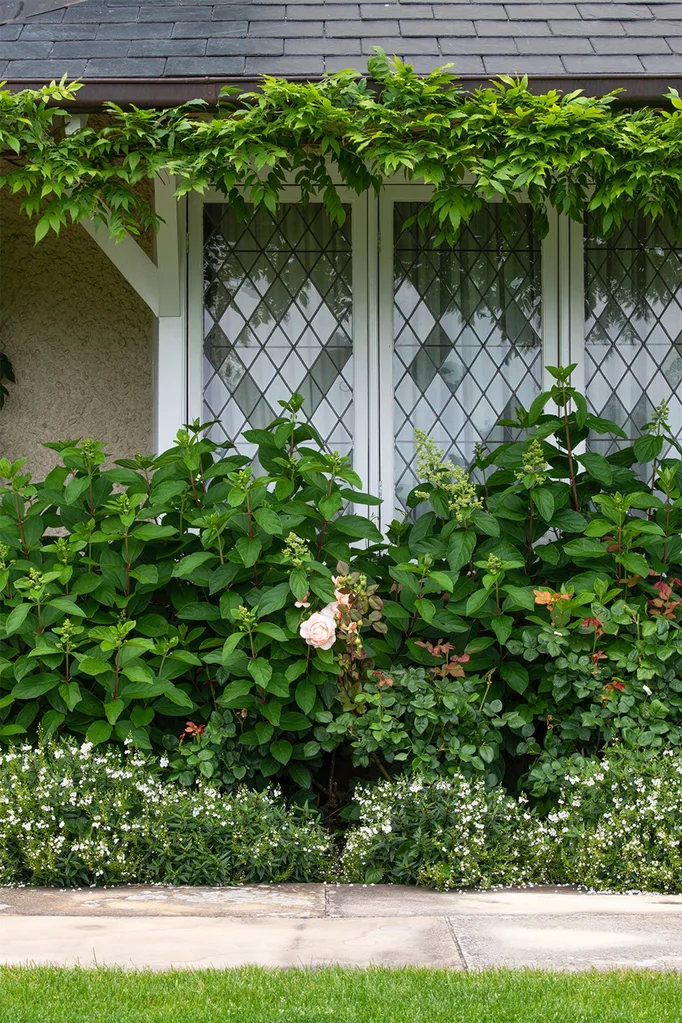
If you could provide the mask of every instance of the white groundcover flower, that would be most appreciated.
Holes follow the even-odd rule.
[[[332,866],[332,841],[316,821],[301,816],[271,791],[259,792],[243,789],[227,794],[204,784],[190,789],[158,779],[155,762],[130,746],[124,751],[65,742],[38,750],[27,746],[0,754],[0,884],[27,883],[49,885],[147,883],[237,884],[257,881],[322,880]]]

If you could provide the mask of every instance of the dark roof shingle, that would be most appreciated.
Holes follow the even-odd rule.
[[[87,78],[105,77],[246,76],[267,73],[310,77],[351,65],[361,70],[373,46],[380,45],[390,54],[413,60],[420,73],[450,62],[463,74],[525,73],[531,75],[665,75],[682,78],[682,3],[617,0],[520,2],[447,0],[396,0],[361,3],[315,0],[235,0],[35,0],[0,0],[0,75],[9,79],[45,80],[66,73]]]

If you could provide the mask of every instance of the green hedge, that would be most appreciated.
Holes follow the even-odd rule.
[[[268,429],[246,431],[255,459],[206,439],[199,424],[180,431],[175,446],[158,457],[107,462],[103,446],[91,440],[51,444],[60,461],[43,481],[33,481],[23,463],[0,459],[0,742],[73,734],[97,744],[128,739],[140,749],[168,751],[172,778],[190,786],[199,776],[229,787],[243,781],[261,787],[275,777],[306,800],[334,806],[351,776],[391,776],[407,768],[429,779],[463,773],[483,777],[487,786],[523,784],[537,797],[557,789],[565,756],[597,752],[614,738],[631,747],[679,746],[682,714],[682,568],[682,466],[663,402],[643,435],[630,445],[619,427],[595,416],[570,384],[570,368],[551,371],[556,385],[506,425],[522,439],[479,453],[470,473],[448,461],[428,437],[418,434],[418,483],[408,502],[418,512],[393,523],[385,538],[372,520],[380,500],[365,492],[346,458],[325,450],[313,428],[302,419],[302,399],[295,394]],[[615,437],[620,445],[608,458],[588,449],[594,435]]]

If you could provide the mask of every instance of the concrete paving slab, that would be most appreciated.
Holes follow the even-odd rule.
[[[278,885],[255,885],[230,888],[151,886],[123,886],[112,888],[60,889],[48,888],[0,888],[0,916],[21,915],[56,916],[60,915],[146,917],[171,916],[256,918],[265,916],[303,919],[325,916],[325,886],[321,884],[282,884]]]
[[[478,969],[491,966],[532,967],[574,970],[591,968],[632,967],[682,970],[682,896],[590,893],[564,888],[509,889],[480,892],[440,892],[400,886],[255,885],[233,888],[183,888],[131,886],[108,889],[0,889],[0,963],[43,962],[117,965],[161,969],[171,967],[227,967],[255,963],[267,966],[323,965],[333,963],[362,967],[374,964],[390,966],[415,965]]]
[[[682,896],[654,894],[591,893],[568,887],[545,886],[529,889],[504,889],[481,892],[442,892],[397,885],[340,885],[327,887],[328,914],[334,918],[427,915],[448,916],[477,914],[496,917],[503,913],[522,916],[540,914],[564,915],[592,913],[661,915],[682,914]]]
[[[172,922],[156,919],[109,917],[19,916],[3,916],[0,925],[0,963],[6,965],[39,964],[120,966],[126,968],[223,968],[254,964],[271,967],[318,966],[337,964],[351,967],[382,966],[429,966],[458,969],[464,966],[446,919],[427,917],[329,920],[293,920],[273,918],[249,921],[233,919],[186,918]]]
[[[573,971],[592,969],[640,968],[670,970],[682,970],[682,914],[657,916],[619,913],[612,915],[582,912],[570,915],[460,914],[451,918],[452,927],[468,969],[480,969],[490,967],[530,967],[544,969]]]

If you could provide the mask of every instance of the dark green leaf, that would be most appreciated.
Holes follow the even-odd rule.
[[[245,567],[252,567],[256,562],[261,554],[262,548],[260,540],[255,537],[242,537],[236,542],[235,547]]]
[[[289,587],[295,598],[300,601],[304,600],[307,597],[309,588],[307,575],[304,568],[294,568],[291,572],[289,578]]]
[[[314,706],[316,698],[316,688],[314,684],[306,679],[303,679],[297,686],[295,692],[295,698],[296,702],[304,714],[309,714],[312,710]]]
[[[496,537],[500,535],[500,527],[496,518],[492,515],[486,512],[475,510],[471,516],[471,522],[477,531],[489,536]]]
[[[572,558],[577,557],[584,558],[599,557],[606,553],[606,545],[598,540],[586,537],[572,540],[564,545],[564,550],[565,554]]]
[[[636,459],[641,463],[647,463],[660,456],[663,448],[663,437],[650,434],[644,434],[635,440],[633,447]]]
[[[535,487],[531,490],[531,500],[542,518],[546,522],[550,522],[554,515],[555,511],[555,504],[553,494],[543,486]]]
[[[57,597],[48,601],[49,605],[58,609],[67,615],[75,615],[79,617],[85,617],[87,614],[72,601],[65,597]]]
[[[521,665],[513,662],[509,662],[500,666],[500,674],[506,683],[517,693],[523,694],[527,688],[529,683],[529,677],[527,669]]]
[[[257,609],[258,617],[261,618],[285,607],[289,597],[289,586],[286,582],[282,582],[266,590],[260,598]]]
[[[476,545],[477,538],[473,530],[457,530],[451,535],[448,546],[447,558],[450,568],[453,572],[457,572],[463,567],[469,563]]]
[[[279,515],[272,509],[265,507],[259,507],[254,512],[254,517],[259,526],[268,534],[272,536],[280,536],[282,533],[282,524]]]
[[[58,675],[42,674],[25,677],[12,688],[12,693],[15,698],[23,700],[34,699],[45,694],[59,685],[60,679]]]
[[[649,565],[644,557],[638,554],[632,553],[628,553],[615,557],[616,562],[620,563],[629,573],[644,577],[648,577]]]
[[[490,626],[495,634],[500,644],[504,645],[509,637],[513,627],[513,618],[506,615],[501,615],[490,619]]]
[[[306,731],[310,728],[311,722],[304,714],[294,711],[286,711],[281,714],[279,725],[282,730],[289,731]]]
[[[603,456],[593,452],[589,452],[578,457],[578,461],[584,466],[587,471],[588,475],[595,479],[605,487],[611,486],[613,482],[613,466]]]
[[[167,526],[154,523],[146,523],[133,530],[132,535],[139,540],[146,541],[171,537],[177,533],[177,529],[169,525]]]
[[[111,736],[113,729],[112,724],[104,720],[92,722],[87,731],[86,736],[88,741],[96,744],[100,744],[107,741]]]
[[[197,568],[210,562],[215,562],[217,559],[215,554],[205,552],[198,552],[185,556],[173,569],[173,576],[177,578],[188,578]]]
[[[275,760],[281,764],[286,765],[290,759],[293,751],[291,743],[286,740],[280,740],[271,744],[270,751]]]
[[[335,531],[353,539],[367,539],[373,542],[378,543],[382,542],[383,538],[381,533],[375,524],[368,519],[358,515],[346,515],[333,521],[333,527]]]
[[[22,603],[13,609],[8,616],[5,623],[5,630],[7,637],[20,631],[32,607],[30,603]]]
[[[257,684],[263,688],[266,688],[272,676],[272,668],[269,662],[263,658],[259,658],[251,659],[248,664],[248,670],[251,675]]]

